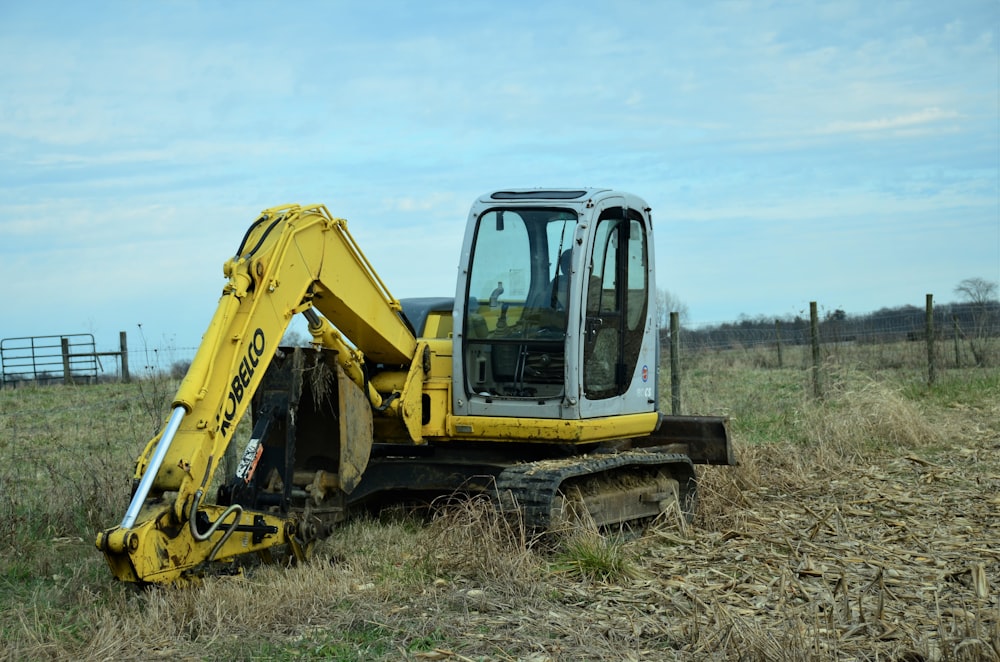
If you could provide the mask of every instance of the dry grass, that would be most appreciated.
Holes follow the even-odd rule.
[[[258,567],[242,577],[212,578],[197,587],[136,592],[113,582],[92,542],[93,528],[115,522],[127,496],[118,493],[148,432],[147,417],[126,394],[61,388],[0,394],[0,451],[18,462],[0,467],[0,659],[633,660],[1000,660],[1000,374],[975,370],[946,376],[930,390],[906,374],[891,378],[853,369],[828,371],[824,400],[815,401],[801,372],[703,365],[702,381],[688,385],[695,407],[731,414],[741,465],[734,468],[701,468],[699,516],[691,527],[667,517],[637,539],[598,536],[585,528],[546,545],[528,538],[520,525],[479,500],[443,502],[429,522],[397,513],[349,523],[318,549],[315,561],[297,568]]]
[[[533,542],[521,520],[497,509],[489,499],[482,497],[436,504],[439,510],[427,530],[426,559],[428,568],[438,577],[451,577],[466,583],[495,586],[503,596],[521,598],[532,595],[539,587],[544,578],[539,558],[531,548]]]

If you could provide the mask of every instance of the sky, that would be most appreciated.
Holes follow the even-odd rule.
[[[130,349],[193,356],[226,282],[221,269],[260,210],[287,203],[322,203],[342,218],[395,297],[453,296],[465,220],[474,198],[487,191],[512,187],[611,187],[640,195],[653,207],[658,286],[682,304],[692,327],[752,317],[808,315],[809,302],[857,315],[894,306],[955,301],[954,286],[967,277],[1000,282],[1000,0],[662,1],[535,0],[531,2],[245,1],[85,2],[0,0],[0,338],[92,332],[99,351],[117,349],[119,330],[129,333]]]

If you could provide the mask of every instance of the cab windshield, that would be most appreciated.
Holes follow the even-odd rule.
[[[573,244],[577,221],[575,211],[555,208],[499,208],[487,210],[479,217],[473,247],[464,328],[467,387],[470,393],[492,396],[538,398],[561,397],[563,393],[564,342],[566,333]]]

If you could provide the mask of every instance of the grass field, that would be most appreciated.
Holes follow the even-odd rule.
[[[940,370],[934,387],[915,369],[868,370],[833,362],[824,371],[824,398],[814,399],[808,374],[800,368],[765,368],[751,356],[701,356],[685,370],[685,412],[730,415],[740,466],[702,468],[698,517],[692,525],[667,518],[636,538],[580,529],[548,544],[532,544],[521,530],[478,501],[442,505],[428,521],[400,512],[350,523],[321,545],[312,563],[296,568],[260,567],[239,578],[212,578],[193,588],[138,591],[114,582],[93,542],[94,532],[118,522],[126,507],[134,458],[161,422],[173,385],[159,378],[122,385],[6,389],[0,392],[0,659],[561,660],[1000,660],[1000,369]]]

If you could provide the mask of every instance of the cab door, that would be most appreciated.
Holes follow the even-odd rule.
[[[623,199],[616,199],[616,204],[601,211],[593,229],[590,260],[587,266],[588,273],[583,332],[581,417],[651,411],[655,408],[656,336],[650,309],[650,284],[652,280],[652,267],[649,257],[649,219],[643,210],[629,208]]]

